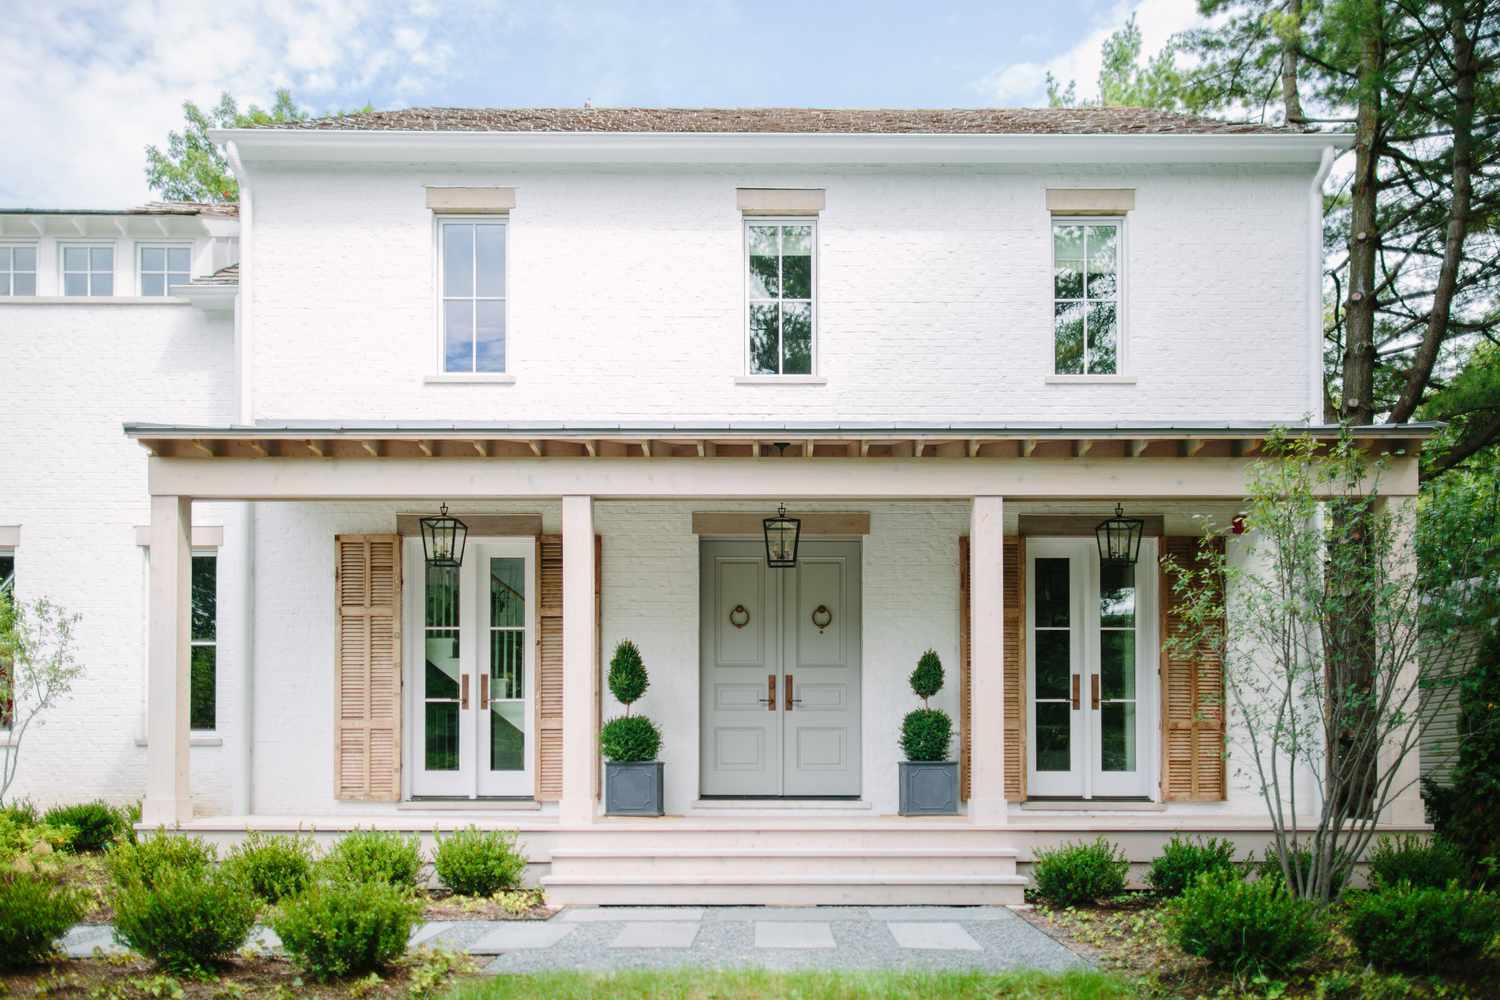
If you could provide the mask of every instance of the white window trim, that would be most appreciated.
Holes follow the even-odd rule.
[[[39,241],[5,238],[0,240],[0,248],[31,248],[34,253],[34,266],[32,271],[16,271],[13,261],[10,271],[3,272],[11,276],[10,287],[11,291],[7,294],[0,295],[0,300],[15,298],[27,299],[36,297],[40,290],[39,285],[41,269],[41,254]],[[14,277],[16,273],[30,273],[33,278],[34,291],[32,296],[17,296],[14,292]]]
[[[802,215],[746,216],[742,217],[741,238],[742,313],[741,334],[743,356],[741,373],[735,384],[822,384],[820,364],[819,331],[819,281],[821,248],[819,220],[816,216]],[[810,373],[757,373],[752,370],[749,279],[749,228],[754,225],[806,225],[812,227],[812,253],[810,291],[811,322]]]
[[[189,253],[189,268],[187,274],[189,282],[193,279],[193,253],[194,245],[193,241],[171,240],[136,241],[134,255],[135,289],[137,297],[153,299],[169,299],[173,297],[170,284],[164,281],[164,292],[160,295],[149,295],[143,291],[143,278],[147,272],[143,263],[143,251],[148,248],[177,249],[186,248]],[[167,275],[174,272],[164,270],[160,272],[153,271],[148,273]]]
[[[118,294],[120,290],[118,281],[119,265],[118,255],[119,249],[115,240],[103,240],[75,239],[77,240],[58,241],[56,251],[56,287],[59,297],[75,301],[96,298],[110,298]],[[67,295],[66,290],[66,278],[69,273],[65,268],[65,254],[68,249],[81,247],[92,248],[108,247],[112,250],[111,265],[111,296],[94,295],[92,285],[94,272],[91,266],[88,272],[88,291],[83,295]]]
[[[1135,378],[1129,373],[1128,301],[1127,296],[1128,228],[1123,215],[1051,215],[1048,224],[1049,267],[1048,272],[1049,300],[1052,305],[1051,313],[1054,319],[1050,332],[1051,360],[1048,382],[1083,384],[1100,383],[1132,384]],[[1116,275],[1116,364],[1114,373],[1059,373],[1056,369],[1056,339],[1055,310],[1057,301],[1055,280],[1056,266],[1056,250],[1055,229],[1059,225],[1109,225],[1117,228]],[[1085,342],[1085,360],[1088,353]]]
[[[509,216],[505,212],[479,215],[433,214],[433,263],[435,354],[435,369],[425,381],[440,382],[481,380],[502,383],[512,377],[512,333],[509,310],[511,285],[511,251],[509,239]],[[505,332],[505,370],[500,372],[457,371],[451,372],[446,369],[445,338],[443,315],[445,297],[443,262],[443,227],[449,224],[481,224],[501,226],[504,230],[505,262],[504,295],[498,299],[502,304]],[[476,300],[494,301],[496,297],[478,297],[471,297]],[[477,329],[474,348],[477,352]]]

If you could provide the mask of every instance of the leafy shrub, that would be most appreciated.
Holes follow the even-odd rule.
[[[1453,887],[1423,887],[1405,883],[1375,891],[1350,894],[1346,920],[1347,933],[1364,959],[1380,967],[1432,971],[1452,962],[1478,959],[1500,930],[1500,896]]]
[[[125,838],[127,825],[124,815],[105,802],[96,800],[91,802],[53,808],[48,810],[43,817],[43,822],[54,827],[71,827],[75,833],[69,846],[75,852],[84,853],[98,852]]]
[[[168,878],[177,875],[201,876],[211,869],[216,859],[216,850],[213,845],[196,838],[189,838],[159,830],[156,835],[116,845],[105,857],[106,867],[115,885],[121,889],[132,887],[152,888]]]
[[[1468,865],[1462,853],[1455,847],[1440,839],[1411,835],[1399,837],[1382,837],[1369,856],[1371,887],[1392,887],[1405,883],[1418,887],[1442,888],[1453,882],[1463,882],[1468,876]]]
[[[1500,725],[1495,725],[1495,706],[1500,703],[1500,629],[1486,629],[1479,653],[1461,674],[1456,701],[1458,709],[1456,755],[1450,774],[1451,784],[1443,785],[1429,778],[1423,780],[1423,797],[1429,817],[1439,837],[1458,848],[1470,868],[1469,880],[1476,883],[1487,879],[1493,888],[1500,866]]]
[[[242,843],[231,849],[223,866],[228,873],[237,878],[259,899],[273,905],[285,898],[301,892],[311,880],[313,869],[313,847],[311,838],[283,835],[266,835],[253,830]]]
[[[1179,896],[1204,872],[1234,869],[1234,844],[1227,840],[1215,838],[1191,840],[1174,835],[1163,849],[1162,854],[1153,861],[1146,880],[1159,897],[1170,898]]]
[[[375,970],[400,958],[405,952],[411,930],[421,911],[421,904],[392,885],[377,882],[316,884],[284,904],[270,922],[292,961],[310,975],[323,979],[355,975]]]
[[[131,948],[174,973],[199,974],[244,946],[256,918],[257,903],[244,884],[223,871],[188,871],[158,874],[153,885],[137,882],[116,891],[112,897],[117,937]]]
[[[643,716],[627,716],[613,718],[603,726],[601,732],[601,751],[606,760],[614,762],[642,762],[655,760],[660,749],[661,735],[655,723]]]
[[[621,704],[628,706],[641,698],[649,686],[649,678],[638,648],[631,640],[623,640],[618,644],[611,660],[608,681],[610,691]]]
[[[1178,946],[1187,953],[1208,959],[1213,965],[1244,976],[1292,970],[1323,947],[1329,937],[1324,912],[1317,903],[1292,896],[1271,879],[1244,881],[1236,871],[1220,869],[1203,874],[1172,904],[1168,922]]]
[[[907,761],[947,761],[951,740],[952,722],[947,713],[937,709],[924,708],[911,711],[903,719],[900,743]]]
[[[11,803],[0,808],[0,822],[10,821],[20,826],[35,826],[41,824],[41,814],[29,800],[19,800]]]
[[[422,859],[420,840],[416,837],[406,838],[389,832],[356,830],[343,836],[320,862],[321,872],[333,881],[344,883],[382,883],[404,888],[415,886],[421,869]]]
[[[30,823],[16,817],[0,814],[0,870],[22,873],[42,871],[57,862],[57,853],[70,842],[74,831],[67,827],[55,827],[37,822]]]
[[[457,894],[487,897],[502,889],[516,888],[519,884],[527,862],[516,848],[516,835],[510,831],[482,831],[471,827],[444,837],[438,835],[434,858],[435,868],[442,881]]]
[[[82,893],[37,874],[17,873],[0,877],[0,966],[22,966],[42,962],[51,955],[55,941],[85,914],[86,906]]]
[[[1093,843],[1068,843],[1052,850],[1038,850],[1032,876],[1037,894],[1048,902],[1063,906],[1083,905],[1118,894],[1123,891],[1129,865],[1121,850],[1101,836]]]

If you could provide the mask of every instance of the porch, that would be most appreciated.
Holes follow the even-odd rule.
[[[1234,837],[1248,851],[1264,842],[1263,806],[1218,756],[1190,748],[1225,736],[1222,710],[1214,733],[1189,718],[1170,748],[1166,683],[1157,682],[1162,605],[1154,560],[1165,544],[1199,535],[1203,517],[1225,526],[1243,496],[1245,468],[1271,428],[718,428],[713,430],[319,425],[180,428],[128,427],[152,453],[147,799],[143,821],[230,840],[250,829],[299,829],[327,837],[360,826],[429,833],[471,824],[518,830],[537,878],[556,902],[1017,902],[1034,849],[1098,830],[1123,843],[1133,861],[1147,862],[1170,833],[1191,830]],[[188,559],[194,501],[255,502],[255,649],[247,658],[246,785],[243,811],[195,817],[188,754]],[[1037,557],[1071,573],[1066,598],[1082,617],[1100,595],[1091,528],[1119,503],[1149,522],[1137,602],[1128,768],[1100,771],[1099,699],[1050,695],[1037,677]],[[663,725],[668,817],[644,821],[602,815],[598,722],[619,712],[604,692],[601,664],[625,637],[640,643],[654,685],[638,709]],[[905,679],[925,648],[940,652],[948,685],[934,703],[954,715],[966,789],[959,817],[923,819],[895,816],[899,718],[918,704]],[[470,524],[470,590],[447,676],[474,685],[465,697],[426,697],[433,639],[449,624],[428,619],[427,579],[412,524],[443,501]],[[494,560],[511,561],[526,598],[511,739],[497,769],[493,722],[466,715],[498,675],[481,669],[480,591]],[[803,517],[806,564],[843,567],[814,583],[829,621],[811,626],[785,571],[765,570],[753,530],[780,500]],[[782,659],[738,660],[766,700],[734,705],[744,677],[717,695],[706,676],[717,629],[732,643],[763,627]],[[1416,493],[1415,449],[1424,427],[1363,431],[1368,446],[1391,456],[1382,487],[1392,497]],[[452,744],[474,754],[475,765],[430,767],[432,705],[459,719]],[[809,645],[837,637],[838,657],[787,654],[800,629]],[[1062,716],[1070,757],[1060,766],[1048,717]],[[737,584],[710,568],[721,557],[750,574]],[[1051,734],[1052,762],[1037,759],[1039,725]],[[715,717],[736,738],[750,736],[737,748],[714,735]],[[775,773],[778,784],[735,785],[739,777]],[[841,679],[818,673],[835,660],[854,671]],[[1099,677],[1097,639],[1091,660],[1074,677]],[[1420,823],[1420,802],[1390,823]],[[812,737],[796,726],[819,711]]]

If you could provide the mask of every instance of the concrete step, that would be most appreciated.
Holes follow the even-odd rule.
[[[1017,852],[1012,849],[895,847],[891,848],[862,848],[832,847],[690,848],[652,845],[635,848],[559,848],[551,852],[551,874],[564,877],[686,875],[855,875],[872,879],[885,875],[1016,875]]]
[[[1004,905],[1022,904],[1026,879],[1018,875],[860,874],[752,874],[721,876],[687,875],[544,876],[541,881],[550,905]]]
[[[877,824],[861,823],[825,824],[809,821],[781,826],[768,820],[757,823],[632,823],[600,822],[587,829],[566,831],[565,840],[568,849],[608,848],[613,849],[776,849],[780,848],[865,850],[926,848],[988,850],[1012,848],[1012,835],[1003,829],[988,829],[964,823]]]

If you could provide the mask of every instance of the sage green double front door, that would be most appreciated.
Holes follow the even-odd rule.
[[[769,797],[858,797],[860,793],[860,639],[860,542],[801,541],[796,568],[768,569],[764,544],[759,541],[702,541],[699,589],[701,593],[701,793],[706,796]]]

